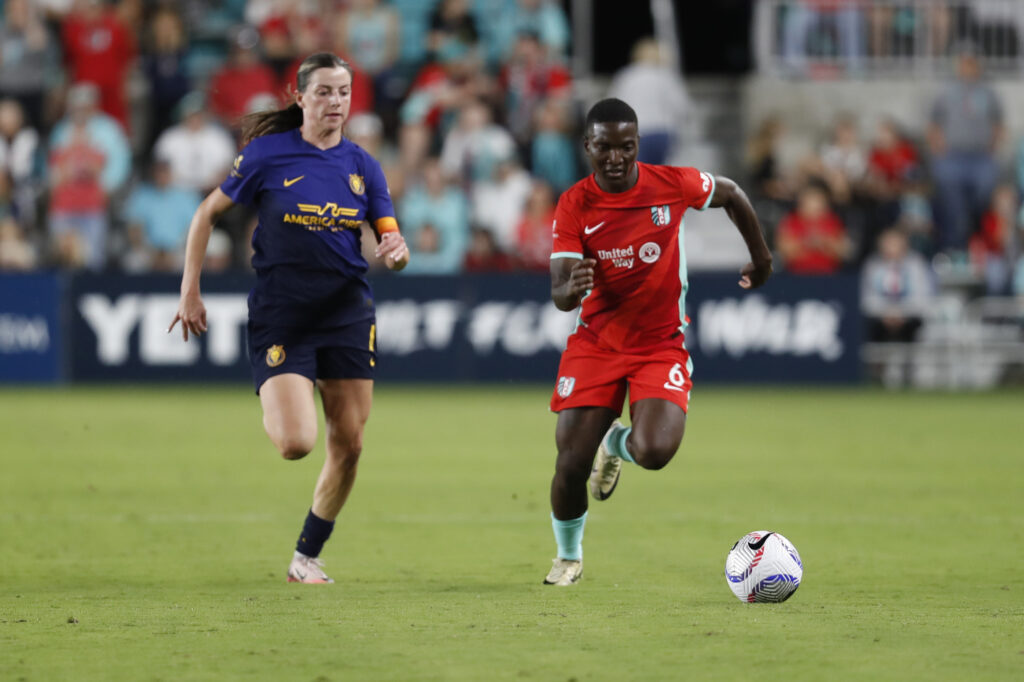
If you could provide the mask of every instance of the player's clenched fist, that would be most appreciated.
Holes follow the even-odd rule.
[[[568,293],[574,296],[581,297],[594,287],[594,269],[597,263],[596,259],[585,258],[574,264],[570,272],[569,289]]]
[[[741,275],[740,286],[746,289],[752,289],[757,288],[764,284],[773,271],[771,259],[756,264],[751,262],[742,268]]]

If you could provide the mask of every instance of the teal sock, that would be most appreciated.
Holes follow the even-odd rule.
[[[628,437],[632,430],[632,427],[617,425],[613,425],[611,433],[607,435],[606,446],[610,455],[618,457],[634,464],[635,460],[630,454],[627,449],[626,442]]]
[[[558,549],[558,558],[572,560],[582,560],[582,541],[587,514],[586,512],[576,519],[558,520],[552,512],[552,525]]]

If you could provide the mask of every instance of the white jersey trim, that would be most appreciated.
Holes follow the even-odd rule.
[[[571,252],[555,252],[551,254],[551,259],[562,258],[569,258],[581,260],[583,259],[583,255],[581,253]]]
[[[701,171],[701,176],[706,176],[710,179],[711,185],[711,189],[705,202],[698,210],[705,211],[710,205],[715,193],[716,185],[715,178],[713,174]]]

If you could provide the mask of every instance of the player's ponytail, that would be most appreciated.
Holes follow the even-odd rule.
[[[294,102],[282,109],[256,112],[242,116],[241,122],[242,144],[247,144],[256,137],[283,132],[301,127],[303,120],[303,112],[297,103]],[[300,65],[296,79],[296,90],[303,93],[308,85],[312,72],[320,68],[344,68],[352,75],[352,69],[348,63],[333,53],[321,52],[307,57]]]

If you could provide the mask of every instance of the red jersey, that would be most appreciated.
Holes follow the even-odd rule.
[[[910,169],[917,165],[918,159],[914,147],[905,141],[901,141],[891,148],[876,147],[871,152],[868,166],[890,184],[900,183],[905,179]]]
[[[715,186],[713,175],[694,169],[638,163],[638,180],[635,186],[623,193],[607,193],[600,189],[592,175],[579,182],[562,194],[555,211],[553,258],[592,258],[597,260],[594,288],[583,298],[576,334],[611,350],[633,352],[672,344],[685,327],[686,261],[683,249],[683,215],[689,207],[705,210],[711,202]]]
[[[62,29],[62,43],[65,59],[69,67],[72,82],[90,82],[96,84],[100,91],[101,99],[101,108],[127,128],[128,120],[124,95],[124,86],[126,74],[135,56],[135,43],[132,35],[115,16],[113,11],[105,13],[94,22],[73,12],[65,19]]]
[[[835,255],[828,249],[823,248],[819,243],[824,239],[841,239],[845,237],[845,230],[839,218],[830,211],[817,218],[809,218],[793,212],[783,218],[777,229],[777,237],[788,237],[803,244],[802,253],[786,262],[786,268],[789,272],[802,275],[831,274],[838,272],[842,264],[841,258]]]
[[[241,118],[247,113],[250,102],[255,95],[268,94],[280,97],[277,78],[273,71],[263,63],[257,62],[243,66],[236,66],[228,63],[214,74],[209,84],[210,108],[223,122],[232,127],[236,126]]]
[[[104,163],[104,153],[84,143],[75,142],[53,152],[50,159],[51,168],[58,169],[60,180],[50,193],[50,210],[59,213],[86,213],[101,212],[106,209],[106,196],[99,179]]]

